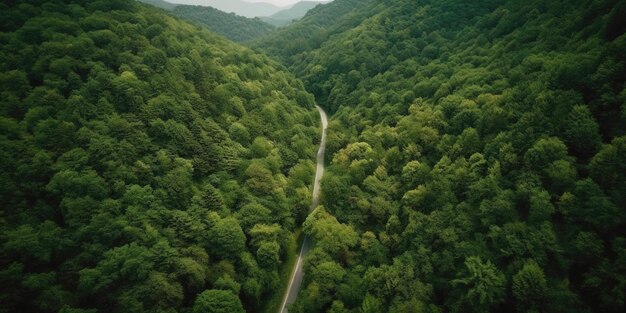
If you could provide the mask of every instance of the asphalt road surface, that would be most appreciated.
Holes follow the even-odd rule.
[[[299,292],[304,275],[302,268],[303,260],[305,256],[312,246],[312,240],[308,236],[304,236],[304,239],[288,285],[279,313],[288,313],[287,306],[295,301]],[[309,213],[317,207],[319,203],[320,183],[324,170],[324,159],[326,139],[326,131],[328,123],[326,113],[321,107],[317,106],[319,112],[322,125],[322,132],[319,149],[317,155],[317,166],[312,195],[312,202]]]

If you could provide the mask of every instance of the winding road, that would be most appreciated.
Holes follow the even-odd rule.
[[[282,313],[288,313],[287,306],[295,301],[301,286],[304,274],[302,269],[303,259],[312,246],[312,241],[309,237],[305,235],[298,257],[296,262],[279,312]],[[328,124],[327,116],[324,110],[320,107],[316,106],[319,112],[322,125],[322,132],[319,149],[317,153],[317,165],[313,188],[312,198],[312,202],[309,213],[315,209],[319,205],[320,182],[324,172],[324,159],[326,140],[326,131]]]

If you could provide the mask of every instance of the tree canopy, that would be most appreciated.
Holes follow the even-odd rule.
[[[0,4],[0,181],[0,312],[239,312],[260,310],[279,282],[278,265],[284,261],[291,231],[304,220],[296,205],[302,203],[302,188],[308,189],[313,173],[312,164],[319,130],[312,96],[304,90],[302,83],[269,58],[171,16],[164,11],[131,0],[100,1],[48,0],[44,1],[11,1]],[[257,244],[259,229],[272,225],[274,237]]]
[[[623,0],[581,0],[566,2],[524,1],[363,1],[338,0],[311,11],[305,18],[255,41],[252,46],[278,59],[301,79],[323,107],[332,114],[328,132],[327,160],[332,160],[322,181],[322,210],[317,210],[305,221],[305,230],[317,240],[308,260],[311,274],[293,307],[296,312],[621,312],[624,308],[624,265],[623,252],[626,198],[624,139],[626,135],[624,84],[626,80],[626,26],[618,16],[626,11]],[[343,273],[332,298],[322,291],[326,277],[314,276],[317,266],[331,262],[340,266],[332,272]],[[341,245],[354,234],[359,238],[356,245]],[[343,227],[352,231],[335,237]],[[403,293],[404,287],[421,292]]]

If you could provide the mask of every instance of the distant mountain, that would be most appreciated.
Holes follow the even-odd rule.
[[[262,2],[252,3],[239,0],[173,0],[171,1],[177,4],[197,5],[214,7],[215,8],[225,12],[232,13],[246,17],[270,16],[280,11],[285,8]]]
[[[274,30],[274,26],[268,24],[257,18],[249,18],[237,15],[234,13],[227,13],[211,7],[184,5],[179,5],[171,12],[175,15],[181,18],[205,27],[212,31],[237,42],[251,40]]]
[[[321,2],[317,1],[301,1],[288,8],[278,12],[268,17],[262,17],[261,19],[266,22],[275,26],[284,26],[288,24],[294,20],[297,20],[305,16],[308,11],[320,4],[325,4],[331,1],[325,1]]]
[[[176,4],[161,0],[139,0],[137,1],[152,5],[156,7],[161,8],[167,10],[172,10],[178,5]]]
[[[285,64],[289,64],[295,59],[299,59],[299,54],[316,49],[331,36],[346,31],[355,27],[363,20],[373,15],[377,12],[376,7],[382,3],[376,0],[345,0],[341,1],[334,1],[322,6],[317,6],[308,11],[304,17],[286,27],[265,35],[251,43],[250,46],[273,56]],[[363,9],[355,10],[362,7]]]

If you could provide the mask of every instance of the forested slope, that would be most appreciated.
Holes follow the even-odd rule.
[[[302,79],[321,104],[334,113],[328,131],[328,154],[332,161],[322,182],[322,205],[304,223],[304,231],[315,238],[316,246],[305,262],[305,285],[292,312],[623,312],[626,295],[626,95],[624,84],[626,77],[626,2],[613,0],[537,1],[397,1],[377,1],[369,6],[355,6],[343,16],[310,16],[306,23],[334,19],[333,24],[309,36],[324,41],[297,49],[274,49],[289,45],[304,26],[304,20],[277,32],[256,45],[281,60]],[[339,25],[356,25],[328,36],[328,29],[339,29]],[[336,0],[333,4],[350,6],[350,1]]]
[[[250,42],[248,45],[272,56],[286,64],[290,64],[301,54],[318,48],[331,36],[352,28],[359,24],[365,18],[375,14],[378,1],[374,0],[345,0],[343,1],[335,1],[315,7],[307,12],[307,13],[302,19],[291,24],[289,26],[268,34]]]
[[[323,4],[328,2],[312,1],[300,1],[288,8],[266,17],[261,17],[262,20],[277,27],[284,26],[290,23],[295,20],[298,20],[305,16],[308,11],[319,5]]]
[[[249,18],[237,15],[233,13],[227,13],[211,7],[183,5],[178,5],[172,10],[172,14],[186,20],[208,28],[210,30],[237,42],[241,42],[251,40],[273,31],[275,27],[265,22],[258,18]]]
[[[256,312],[268,295],[279,289],[278,271],[294,226],[301,223],[308,206],[319,127],[311,95],[305,92],[301,83],[269,59],[194,26],[168,16],[162,11],[130,0],[79,1],[7,1],[0,4],[0,246],[0,312],[234,312]]]
[[[172,10],[178,5],[167,1],[161,0],[137,0],[140,2],[146,3],[165,10]]]

